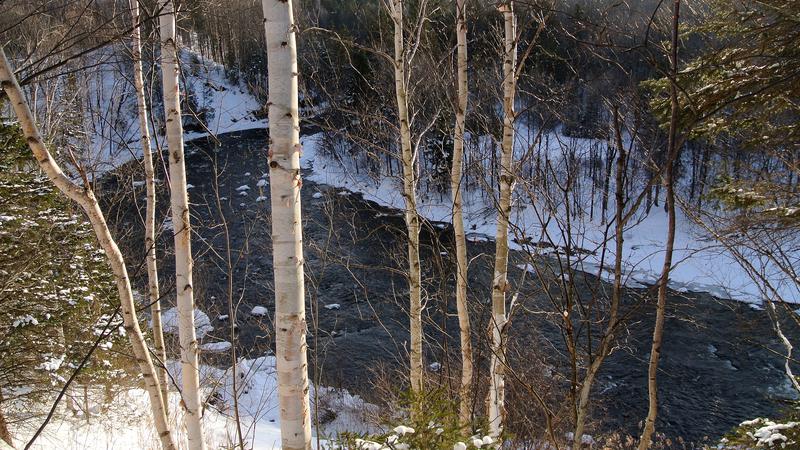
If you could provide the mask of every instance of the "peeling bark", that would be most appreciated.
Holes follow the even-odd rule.
[[[496,247],[493,284],[492,289],[492,319],[490,325],[491,340],[490,381],[487,417],[489,421],[489,432],[494,438],[501,435],[505,416],[505,369],[506,365],[505,344],[507,318],[505,293],[508,289],[507,270],[509,249],[508,244],[508,232],[511,209],[511,200],[514,181],[513,153],[514,135],[514,102],[516,87],[516,79],[515,75],[517,46],[516,42],[516,20],[513,8],[513,1],[510,0],[499,6],[504,18],[503,101],[503,135],[499,173],[499,196],[496,237]]]
[[[388,4],[394,25],[394,70],[396,101],[398,114],[403,175],[403,191],[405,203],[405,217],[408,239],[409,286],[410,306],[409,310],[410,322],[410,377],[411,389],[416,392],[423,392],[423,346],[421,288],[421,277],[419,247],[420,221],[417,209],[416,189],[417,179],[414,150],[412,144],[408,106],[408,96],[403,26],[403,0],[389,0]]]
[[[202,406],[199,383],[199,351],[194,320],[195,305],[193,291],[190,212],[187,188],[179,87],[179,65],[176,40],[175,11],[172,0],[166,0],[161,3],[163,7],[160,18],[161,60],[167,141],[169,153],[169,168],[171,211],[174,228],[175,263],[175,280],[179,326],[179,335],[182,371],[182,403],[189,447],[193,450],[198,449],[205,449],[202,426]]]
[[[306,334],[307,328],[305,313],[304,262],[302,246],[301,189],[298,94],[298,76],[295,28],[291,0],[262,0],[268,61],[269,111],[269,179],[272,220],[272,235],[275,299],[276,359],[282,448],[288,450],[303,450],[311,448],[311,429]]]
[[[132,38],[132,54],[134,70],[134,83],[136,92],[145,176],[146,196],[145,233],[146,265],[147,269],[149,301],[151,306],[151,313],[154,353],[161,362],[161,366],[156,368],[161,388],[165,411],[168,411],[168,393],[169,381],[167,372],[164,366],[166,359],[166,351],[163,333],[158,275],[155,245],[155,216],[156,204],[155,179],[150,135],[148,126],[149,122],[144,86],[141,51],[141,42],[139,22],[140,18],[138,0],[129,0],[132,16],[133,25]]]
[[[124,326],[132,346],[135,359],[140,369],[149,399],[155,426],[161,442],[162,448],[171,450],[176,448],[168,423],[160,384],[142,332],[140,328],[127,269],[122,254],[112,236],[94,193],[89,186],[79,186],[70,180],[51,156],[43,141],[31,112],[6,57],[4,50],[0,47],[0,82],[8,97],[17,116],[29,147],[38,163],[40,168],[63,194],[80,205],[87,215],[100,245],[106,255],[114,276],[120,300]]]
[[[468,267],[466,237],[464,228],[461,183],[463,164],[465,123],[468,100],[467,33],[465,0],[456,0],[457,16],[456,32],[457,38],[457,100],[454,139],[454,148],[451,173],[451,194],[453,198],[453,222],[457,264],[456,281],[456,303],[459,323],[462,369],[459,390],[460,401],[459,406],[459,425],[464,429],[470,425],[471,421],[473,394],[472,390],[473,364],[471,333],[467,294]]]

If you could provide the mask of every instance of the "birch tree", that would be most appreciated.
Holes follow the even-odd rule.
[[[664,173],[663,182],[665,186],[668,223],[663,266],[658,288],[655,324],[648,368],[648,412],[638,448],[644,450],[650,448],[652,436],[655,430],[655,421],[658,413],[657,390],[657,373],[662,343],[666,309],[667,289],[671,270],[676,227],[674,166],[679,157],[681,145],[678,135],[679,113],[678,88],[675,81],[678,74],[678,39],[680,11],[680,0],[673,0],[672,13],[671,44],[669,57],[670,65],[670,80],[669,85],[670,107],[670,114],[667,149],[668,153]]]
[[[634,199],[625,194],[629,167],[629,158],[634,149],[635,139],[632,139],[627,150],[623,141],[623,126],[625,120],[620,113],[620,107],[617,103],[610,106],[612,116],[609,134],[613,136],[609,157],[612,161],[606,164],[615,164],[615,212],[613,221],[614,231],[614,256],[612,290],[606,326],[597,346],[595,355],[589,355],[590,362],[587,367],[579,389],[575,414],[574,442],[580,442],[584,433],[590,405],[590,395],[601,367],[613,350],[615,339],[624,321],[620,314],[620,306],[623,292],[624,274],[622,268],[624,252],[625,230],[645,199],[651,188],[650,182]],[[636,128],[628,128],[629,136],[638,136],[639,132]]]
[[[487,413],[490,434],[496,437],[501,434],[505,415],[504,407],[505,393],[505,329],[507,322],[505,295],[509,287],[507,276],[508,254],[508,233],[511,208],[511,199],[514,181],[513,155],[514,135],[514,102],[516,87],[516,21],[513,1],[509,0],[501,4],[499,8],[504,18],[503,85],[503,129],[499,175],[499,197],[496,234],[496,247],[492,293],[492,314],[490,324],[491,340],[490,381]]]
[[[276,353],[282,448],[289,450],[311,449],[311,435],[306,335],[304,268],[300,191],[301,187],[298,94],[298,75],[295,27],[291,0],[262,0],[268,61],[269,111],[269,161],[275,303]]]
[[[192,273],[193,265],[191,249],[191,230],[184,158],[184,147],[179,88],[179,73],[174,6],[172,0],[166,0],[161,3],[162,7],[160,19],[161,63],[163,82],[163,96],[166,124],[166,131],[169,154],[169,166],[171,211],[174,228],[175,263],[175,281],[179,322],[179,336],[181,355],[182,377],[182,402],[185,412],[185,420],[189,447],[193,449],[204,449],[199,377],[198,345],[194,321],[194,302]]]
[[[451,194],[453,198],[453,222],[457,264],[456,281],[456,302],[459,324],[462,366],[460,388],[459,421],[462,428],[467,427],[471,421],[471,408],[473,395],[471,387],[473,371],[471,331],[467,299],[468,268],[466,238],[463,216],[461,183],[463,163],[465,122],[468,98],[467,49],[466,0],[456,0],[457,20],[456,26],[457,44],[457,95],[456,116],[454,132],[454,147],[451,172]]]
[[[168,411],[168,392],[169,382],[166,369],[163,365],[166,361],[166,351],[163,334],[157,264],[155,246],[155,209],[156,205],[155,184],[155,179],[150,135],[148,126],[149,122],[144,86],[141,51],[140,17],[138,0],[129,0],[132,15],[133,29],[131,36],[132,42],[132,54],[134,74],[134,84],[136,92],[139,122],[145,174],[146,196],[145,233],[146,265],[147,269],[149,301],[151,308],[151,316],[154,348],[155,354],[161,361],[161,366],[156,369],[161,384],[162,396],[165,400],[164,408]]]
[[[107,257],[109,265],[115,277],[125,329],[130,339],[135,359],[139,366],[150,402],[151,413],[163,448],[171,450],[177,448],[168,424],[161,387],[143,334],[139,325],[129,277],[123,256],[111,234],[102,211],[84,172],[80,170],[83,180],[83,186],[75,183],[66,175],[47,149],[40,134],[30,109],[24,97],[3,49],[0,47],[0,82],[10,101],[22,128],[28,144],[41,169],[58,189],[66,196],[80,205],[87,215],[99,243]]]
[[[405,219],[408,237],[409,290],[410,302],[409,312],[410,318],[410,381],[412,391],[419,392],[423,391],[422,316],[421,289],[421,276],[419,250],[420,221],[418,216],[416,195],[417,175],[415,169],[415,154],[412,144],[408,105],[408,79],[406,71],[406,57],[403,25],[403,0],[387,0],[386,4],[394,24],[394,51],[393,62],[396,102],[399,125],[403,181],[403,193],[405,205]]]

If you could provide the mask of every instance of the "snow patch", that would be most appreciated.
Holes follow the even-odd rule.
[[[256,306],[254,307],[253,307],[250,314],[255,317],[263,317],[267,315],[269,310],[265,307],[261,306]]]
[[[179,315],[177,307],[173,307],[162,312],[162,325],[164,333],[177,334],[179,329]],[[209,317],[205,313],[198,309],[194,309],[194,315],[195,329],[197,338],[200,339],[204,338],[208,333],[214,330]],[[150,322],[150,327],[152,327],[152,319]]]
[[[208,352],[224,352],[229,350],[232,346],[231,342],[225,341],[220,342],[206,343],[200,345],[200,350]]]
[[[27,315],[21,316],[15,319],[12,323],[12,327],[15,328],[22,327],[30,325],[34,326],[39,324],[38,320],[28,313]]]
[[[683,211],[679,208],[673,260],[677,262],[670,275],[670,287],[680,291],[707,292],[719,298],[749,302],[754,309],[762,309],[762,292],[729,252],[708,238]],[[383,176],[373,180],[368,174],[357,174],[325,154],[322,149],[324,135],[320,133],[300,138],[304,150],[301,160],[302,168],[312,171],[305,176],[308,180],[336,188],[342,197],[358,192],[366,200],[400,211],[405,209],[401,180],[396,177]],[[661,273],[667,222],[666,213],[663,208],[655,207],[646,216],[643,209],[632,219],[624,234],[623,280],[626,286],[637,288],[655,284]],[[549,220],[544,227],[540,215],[525,197],[517,197],[514,203],[511,216],[512,228],[518,233],[509,235],[509,248],[528,251],[534,254],[563,257],[564,236],[559,228],[559,220]],[[602,222],[600,213],[593,219],[581,218],[580,226],[574,223],[570,240],[574,247],[586,250],[571,256],[569,263],[573,269],[598,275],[608,281],[613,279],[613,271],[606,266],[614,260],[613,231],[607,232],[607,225]],[[496,216],[492,199],[486,197],[480,189],[463,192],[464,221],[468,240],[475,242],[493,241],[496,231]],[[418,212],[430,222],[452,223],[452,200],[448,194],[427,194],[420,192],[418,196]],[[564,144],[583,155],[593,145],[606,145],[605,141],[566,137],[558,130],[547,131],[540,142],[549,142],[550,147],[541,149],[561,158]],[[797,284],[786,281],[783,273],[774,273],[771,278],[784,300],[800,304],[800,292]],[[537,132],[519,122],[514,151],[520,155],[536,143]],[[489,139],[477,138],[478,145],[494,145]],[[605,242],[611,243],[605,252],[600,251]],[[756,267],[766,272],[770,276],[769,267]],[[538,240],[546,241],[548,245],[540,246]],[[517,241],[518,235],[528,242]]]

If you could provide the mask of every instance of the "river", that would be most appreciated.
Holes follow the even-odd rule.
[[[401,271],[404,266],[404,224],[401,212],[382,207],[353,193],[306,181],[302,187],[303,218],[309,309],[309,355],[313,376],[324,384],[340,386],[378,403],[383,397],[372,385],[377,379],[395,379],[405,364],[408,341],[406,306],[407,288]],[[745,419],[778,414],[792,396],[783,369],[782,348],[765,314],[739,302],[717,299],[707,294],[670,292],[659,378],[660,413],[656,429],[669,437],[694,442],[718,438]],[[187,169],[194,230],[195,286],[198,306],[210,316],[216,329],[206,340],[227,340],[227,322],[216,318],[227,313],[227,284],[224,231],[216,204],[217,184],[233,250],[233,297],[237,306],[238,348],[242,355],[259,356],[273,347],[270,316],[252,317],[253,306],[273,307],[268,201],[269,187],[256,185],[266,169],[265,129],[218,135],[218,142],[194,141],[187,145]],[[646,289],[626,289],[623,304],[626,325],[619,335],[617,347],[604,365],[595,387],[590,432],[603,433],[614,431],[637,435],[647,407],[646,377],[655,305]],[[519,305],[511,324],[509,342],[510,364],[518,375],[517,384],[524,383],[549,400],[560,424],[568,422],[569,367],[560,319],[556,321],[550,295],[558,295],[554,282],[528,275],[520,290]],[[452,296],[454,256],[449,228],[435,224],[424,229],[422,254],[425,295],[426,364],[432,364],[431,379],[443,383],[457,376],[458,325]],[[140,263],[144,192],[129,193],[132,180],[142,178],[140,167],[131,163],[104,182],[104,200],[110,209],[110,220],[133,268]],[[494,246],[492,242],[470,241],[470,298],[477,358],[486,359],[485,336]],[[511,420],[520,425],[542,413],[530,392],[520,388],[510,393]],[[159,238],[159,259],[164,292],[169,292],[173,265],[169,232]],[[593,275],[580,272],[575,275],[578,296],[588,303],[592,293],[611,288]],[[510,280],[519,280],[526,255],[512,251]],[[159,192],[159,215],[167,214],[167,192]],[[209,363],[226,364],[224,356],[205,355]],[[134,280],[143,292],[146,280],[141,270]],[[537,264],[553,268],[553,259],[543,258]],[[484,376],[486,364],[478,363]]]

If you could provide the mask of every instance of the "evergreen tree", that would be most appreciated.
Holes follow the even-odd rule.
[[[684,123],[693,129],[692,137],[715,141],[728,161],[732,173],[720,176],[713,194],[733,209],[760,210],[759,219],[800,220],[796,187],[800,138],[800,24],[797,14],[800,4],[798,0],[731,1],[713,0],[710,17],[693,30],[694,34],[713,42],[678,75]],[[756,157],[773,161],[775,170],[763,171],[761,166],[748,163]],[[657,111],[666,111],[667,98],[656,101]],[[663,87],[668,81],[663,79],[657,82]]]
[[[76,384],[91,385],[119,380],[125,374],[124,353],[118,350],[126,345],[122,319],[115,314],[116,288],[101,249],[96,246],[92,229],[84,217],[53,189],[52,184],[33,166],[19,126],[0,123],[0,213],[0,313],[0,385],[4,389],[1,398],[9,405],[23,398],[29,400],[45,398],[62,387],[102,335],[106,335],[76,379]],[[0,415],[5,412],[14,421],[23,409],[7,408],[0,403]]]

